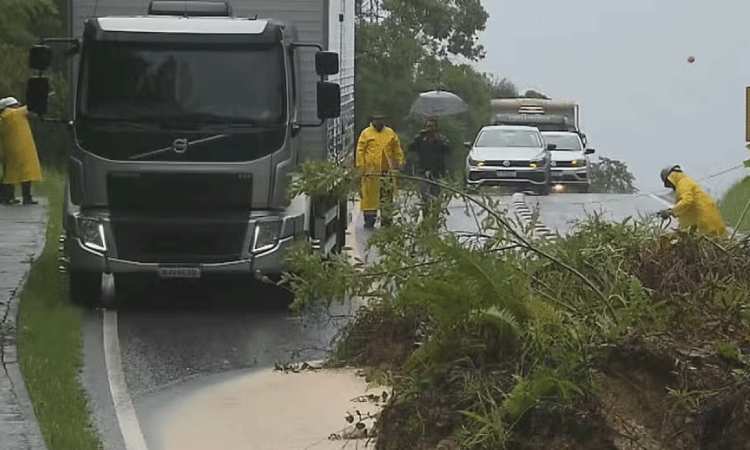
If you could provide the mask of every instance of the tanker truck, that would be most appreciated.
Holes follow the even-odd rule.
[[[195,279],[218,276],[275,278],[286,270],[285,251],[294,242],[305,239],[324,254],[342,250],[347,223],[345,203],[322,203],[303,195],[290,200],[286,189],[300,164],[313,160],[341,160],[354,146],[354,0],[224,1],[70,0],[69,38],[46,38],[30,50],[30,67],[37,72],[27,84],[27,106],[44,117],[50,88],[47,75],[54,49],[71,56],[71,103],[69,125],[73,148],[67,159],[68,179],[64,195],[62,248],[73,302],[93,307],[101,302],[103,274],[112,274],[117,291],[141,287],[150,279]]]

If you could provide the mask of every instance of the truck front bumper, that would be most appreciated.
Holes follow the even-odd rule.
[[[304,225],[305,215],[292,214],[280,216],[258,215],[250,217],[243,226],[240,222],[234,230],[235,234],[227,240],[223,239],[220,226],[216,230],[199,222],[198,228],[205,229],[202,236],[211,235],[220,248],[215,253],[213,247],[202,247],[203,255],[192,251],[196,248],[191,246],[191,241],[180,236],[177,229],[174,234],[142,234],[143,239],[116,239],[115,231],[124,232],[133,231],[129,228],[114,229],[108,213],[104,212],[90,213],[84,216],[77,212],[67,216],[64,246],[68,268],[75,270],[113,274],[153,274],[171,278],[192,278],[216,275],[252,275],[259,272],[269,276],[281,274],[288,269],[285,259],[288,248],[296,241],[309,238]],[[162,257],[158,245],[147,248],[152,252],[133,251],[141,242],[164,243],[173,255],[175,249],[187,248],[187,252],[172,258],[166,252]],[[117,248],[128,243],[129,248]],[[226,254],[224,258],[215,255]]]
[[[111,274],[115,273],[130,274],[151,274],[157,276],[166,268],[198,268],[201,276],[224,275],[252,275],[257,272],[269,275],[278,275],[287,268],[284,259],[286,251],[295,239],[291,236],[280,240],[275,248],[261,254],[253,255],[240,260],[217,263],[203,263],[191,264],[147,263],[125,260],[109,256],[104,252],[97,251],[84,246],[78,237],[66,240],[66,250],[69,260],[73,263],[71,268],[77,270]]]

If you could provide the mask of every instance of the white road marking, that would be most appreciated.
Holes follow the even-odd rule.
[[[127,450],[148,450],[131,398],[128,392],[122,365],[118,333],[117,311],[104,311],[103,318],[103,342],[108,382],[121,432]]]

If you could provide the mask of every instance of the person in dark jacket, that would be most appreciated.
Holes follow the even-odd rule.
[[[447,177],[451,148],[449,140],[442,134],[438,132],[437,119],[431,118],[425,122],[424,129],[416,136],[407,149],[415,160],[416,175],[427,180],[434,181]],[[439,196],[441,191],[441,187],[427,181],[420,181],[420,193],[424,201]]]

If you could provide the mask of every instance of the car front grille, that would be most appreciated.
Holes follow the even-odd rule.
[[[489,166],[496,167],[522,167],[526,168],[530,167],[530,160],[507,160],[508,166],[505,165],[506,160],[486,160],[484,165],[485,167]]]
[[[473,171],[469,173],[468,178],[469,181],[476,181],[493,180],[513,182],[526,182],[530,181],[540,183],[545,182],[545,173],[540,171],[530,171],[516,172],[516,177],[504,177],[498,174],[498,172],[489,170],[491,171]]]

